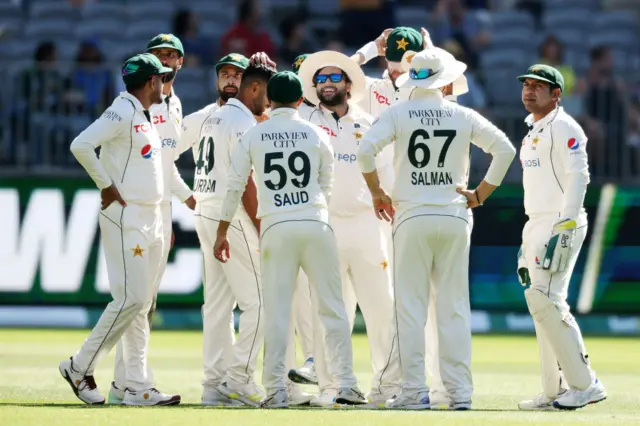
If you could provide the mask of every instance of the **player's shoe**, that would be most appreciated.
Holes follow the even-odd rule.
[[[273,393],[268,395],[261,404],[261,408],[272,409],[280,409],[289,407],[289,403],[290,397],[285,389],[278,389]]]
[[[245,406],[241,401],[231,399],[219,392],[216,387],[208,386],[203,387],[202,401],[202,405],[207,406],[226,407],[230,407]]]
[[[385,408],[390,409],[415,410],[426,410],[430,409],[430,403],[428,391],[424,391],[408,395],[401,393],[385,403]]]
[[[591,385],[590,387],[585,390],[570,389],[552,403],[555,408],[566,410],[573,410],[581,408],[589,404],[593,404],[605,400],[607,397],[607,393],[603,385],[602,385],[597,378]]]
[[[525,411],[555,411],[556,409],[553,404],[554,400],[559,397],[565,394],[568,391],[565,389],[555,398],[549,398],[543,393],[536,395],[533,399],[527,400],[523,400],[518,403],[518,409]]]
[[[288,406],[297,406],[308,405],[314,397],[314,395],[304,392],[299,386],[294,383],[290,383],[287,387],[288,401]]]
[[[68,358],[70,359],[62,361],[59,365],[59,371],[63,378],[68,382],[76,396],[82,401],[87,404],[92,405],[105,404],[105,399],[99,392],[94,377],[90,375],[83,375],[73,368],[73,358]]]
[[[372,391],[366,394],[365,397],[367,401],[366,405],[363,407],[365,408],[384,409],[386,401],[393,398],[400,391],[398,390],[392,391],[382,393],[377,391]]]
[[[155,388],[138,391],[133,391],[127,388],[123,401],[123,405],[134,406],[167,406],[178,405],[181,401],[180,395],[169,395],[159,391]]]
[[[314,397],[310,402],[310,406],[315,407],[330,408],[338,406],[336,402],[337,390],[333,389],[324,389],[319,395]]]
[[[429,392],[430,408],[432,410],[452,410],[454,402],[447,392],[443,392],[438,390],[431,389]]]
[[[349,387],[338,388],[336,399],[336,403],[340,404],[355,405],[366,404],[367,402],[362,392],[356,387],[353,388]]]
[[[288,374],[288,378],[292,381],[296,383],[303,384],[308,384],[317,385],[318,381],[316,373],[314,359],[313,357],[309,357],[305,362],[303,366],[298,369],[291,369]]]
[[[450,406],[450,410],[461,411],[471,410],[472,406],[472,401],[470,400],[466,400],[468,401],[463,401],[455,402]]]
[[[243,384],[229,380],[217,386],[217,390],[224,395],[233,400],[239,401],[246,405],[254,407],[260,407],[261,402],[264,400],[264,396],[257,387],[255,383]]]
[[[116,386],[114,381],[112,381],[110,389],[108,396],[108,404],[113,405],[122,405],[125,395],[125,389],[121,389]]]

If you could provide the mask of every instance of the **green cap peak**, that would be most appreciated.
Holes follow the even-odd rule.
[[[249,60],[245,56],[237,53],[232,53],[223,57],[216,63],[215,67],[216,75],[220,70],[224,65],[232,65],[244,70],[249,66]]]
[[[555,68],[551,66],[543,64],[535,64],[528,68],[526,74],[518,77],[518,81],[523,81],[526,79],[533,79],[549,83],[554,87],[559,87],[561,91],[564,91],[564,79],[561,73]]]
[[[411,51],[418,52],[423,50],[423,38],[419,31],[409,27],[396,27],[388,36],[386,45],[387,45],[385,57],[389,62],[401,62],[403,56],[406,51]]]
[[[158,34],[149,41],[146,51],[149,52],[154,49],[163,48],[169,48],[177,50],[179,52],[180,56],[184,56],[184,51],[182,43],[179,38],[172,34]]]
[[[160,75],[173,72],[171,68],[163,66],[157,57],[149,53],[141,53],[130,58],[123,64],[122,71],[122,77],[125,84],[129,84],[145,80],[154,75]]]

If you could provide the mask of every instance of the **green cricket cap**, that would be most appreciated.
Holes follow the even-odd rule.
[[[245,56],[237,53],[232,53],[223,57],[216,63],[215,67],[216,75],[220,70],[224,65],[232,65],[244,70],[248,67],[249,61]]]
[[[267,87],[267,97],[273,102],[284,104],[292,103],[297,101],[303,97],[303,88],[301,80],[294,72],[288,71],[283,71],[277,73],[270,78]]]
[[[299,55],[295,58],[293,63],[292,66],[293,71],[297,74],[301,65],[304,61],[309,55],[310,54],[302,54],[300,55]]]
[[[535,64],[528,68],[526,74],[521,76],[517,77],[520,82],[524,81],[526,79],[533,79],[538,80],[549,83],[553,87],[559,87],[561,91],[564,91],[564,80],[562,74],[555,68],[551,66],[543,64]]]
[[[423,38],[419,31],[409,27],[397,27],[388,35],[386,45],[387,47],[385,56],[388,61],[393,62],[401,62],[403,56],[406,51],[410,51],[419,52],[423,50]]]
[[[142,53],[129,58],[124,64],[122,68],[122,77],[125,84],[130,84],[145,81],[150,77],[156,75],[160,75],[173,72],[171,68],[163,66],[157,57],[149,53]]]
[[[169,48],[177,50],[179,52],[180,56],[184,56],[184,51],[182,43],[178,37],[172,34],[159,34],[151,39],[148,44],[146,51],[149,52],[154,49],[163,48]]]

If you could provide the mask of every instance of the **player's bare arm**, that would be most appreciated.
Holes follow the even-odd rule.
[[[257,187],[255,183],[253,170],[251,171],[245,190],[242,196],[242,203],[245,209],[256,229],[260,234],[260,220],[256,217],[258,208]]]
[[[124,207],[126,207],[126,203],[121,196],[115,184],[108,187],[101,190],[101,207],[103,211],[114,202],[117,202]]]
[[[381,186],[377,170],[367,173],[363,173],[363,176],[372,195],[373,207],[377,218],[389,222],[393,221],[395,211],[395,207],[393,206],[391,198],[385,190]]]
[[[231,222],[220,220],[218,228],[216,241],[214,245],[214,257],[222,263],[226,263],[230,257],[230,249],[229,242],[227,238],[227,232]]]
[[[460,194],[464,195],[467,199],[467,208],[475,208],[479,206],[483,205],[484,201],[493,193],[498,186],[490,184],[483,180],[476,189],[472,190],[467,189],[459,188],[458,187],[456,191]]]

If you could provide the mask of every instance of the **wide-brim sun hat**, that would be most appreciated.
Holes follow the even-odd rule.
[[[349,57],[337,51],[321,51],[309,55],[302,63],[298,71],[298,75],[302,81],[304,90],[304,97],[312,103],[316,105],[321,104],[317,94],[317,89],[314,84],[314,77],[317,71],[326,67],[332,66],[340,69],[348,76],[351,82],[350,98],[349,101],[356,103],[362,99],[366,90],[366,78],[364,73],[358,64]]]
[[[396,81],[397,87],[418,87],[426,89],[438,89],[456,81],[463,75],[467,68],[466,64],[455,59],[449,52],[437,47],[432,47],[417,53],[408,52],[403,56],[402,63],[403,72],[406,68],[407,72],[399,76]]]

